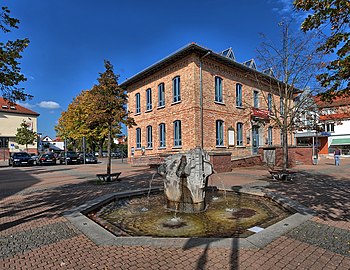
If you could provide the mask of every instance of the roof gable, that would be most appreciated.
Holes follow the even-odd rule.
[[[254,59],[249,59],[251,60],[248,60],[242,63],[244,65],[250,68],[257,70],[257,67],[255,63]]]
[[[231,47],[221,52],[220,54],[234,61],[235,61],[235,56]]]
[[[12,113],[17,114],[31,115],[35,116],[39,116],[39,114],[33,111],[15,103],[12,103],[8,101],[1,97],[0,98],[0,112]]]

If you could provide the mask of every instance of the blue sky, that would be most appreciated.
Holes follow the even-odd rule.
[[[34,95],[33,99],[21,104],[41,114],[38,121],[38,132],[55,137],[54,127],[61,113],[82,90],[91,89],[100,73],[104,71],[103,60],[110,60],[115,69],[115,73],[120,75],[119,83],[189,43],[193,42],[218,52],[230,47],[234,50],[237,61],[241,62],[255,57],[257,48],[262,41],[258,33],[263,33],[276,42],[280,39],[278,23],[284,17],[295,17],[292,8],[292,0],[253,0],[229,1],[213,0],[191,1],[161,1],[75,0],[2,0],[1,5],[9,6],[12,16],[20,19],[19,29],[5,35],[0,39],[30,38],[30,43],[20,60],[22,71],[29,80],[21,85],[25,88],[27,93]],[[298,18],[293,26],[297,32],[300,26]]]

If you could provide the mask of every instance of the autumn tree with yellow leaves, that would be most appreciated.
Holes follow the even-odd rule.
[[[118,84],[119,75],[114,74],[113,65],[108,61],[104,62],[106,70],[102,73],[98,79],[98,84],[94,85],[91,90],[83,91],[79,96],[78,95],[68,107],[67,111],[63,112],[59,120],[58,124],[55,128],[58,136],[75,140],[81,139],[83,136],[92,143],[98,143],[101,152],[103,143],[107,140],[108,161],[107,164],[107,174],[110,175],[111,171],[111,145],[113,136],[121,133],[121,125],[124,124],[128,126],[134,125],[134,119],[130,117],[126,107],[127,101],[127,95],[124,89],[120,88]]]

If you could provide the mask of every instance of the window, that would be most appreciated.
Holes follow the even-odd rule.
[[[141,112],[140,103],[140,93],[137,93],[135,96],[136,106],[135,104],[136,108],[136,112],[137,114]]]
[[[243,124],[241,123],[237,123],[237,146],[243,146]]]
[[[283,137],[283,131],[281,128],[280,133],[280,137],[281,145],[283,145],[284,138]]]
[[[259,92],[257,91],[253,91],[253,99],[254,105],[253,103],[254,108],[259,108]]]
[[[334,123],[328,123],[324,124],[324,131],[333,133],[334,131]]]
[[[147,131],[146,136],[147,134],[146,138],[147,144],[147,148],[151,148],[153,147],[152,136],[152,126],[147,126]]]
[[[139,149],[141,148],[141,130],[140,128],[136,128],[136,148]]]
[[[272,145],[273,143],[273,129],[274,128],[270,127],[268,129],[268,139],[267,143],[268,145]]]
[[[215,101],[218,102],[223,102],[222,91],[222,79],[219,77],[215,77]]]
[[[178,76],[173,79],[173,102],[177,102],[181,101],[180,88],[180,77]]]
[[[9,140],[9,138],[7,137],[0,137],[0,148],[8,148]]]
[[[267,106],[268,104],[268,110],[271,115],[272,111],[272,93],[271,95],[269,92],[268,97],[267,104],[268,102]]]
[[[280,115],[283,116],[284,114],[284,102],[282,97],[280,97]]]
[[[236,84],[236,106],[241,107],[242,107],[242,85],[240,84]]]
[[[151,88],[150,88],[146,90],[146,111],[148,111],[152,110],[152,93]]]
[[[216,123],[216,146],[223,146],[224,144],[224,122],[221,120],[217,120]]]
[[[177,120],[175,121],[174,122],[174,145],[175,147],[179,147],[182,146],[181,135],[181,121]]]
[[[162,122],[159,126],[159,147],[166,147],[166,135],[165,124],[163,123]]]
[[[164,83],[162,83],[158,85],[158,107],[162,107],[165,106],[165,92]]]

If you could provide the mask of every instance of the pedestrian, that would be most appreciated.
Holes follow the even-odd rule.
[[[335,166],[339,166],[340,164],[340,156],[341,152],[339,148],[337,146],[334,152]]]

